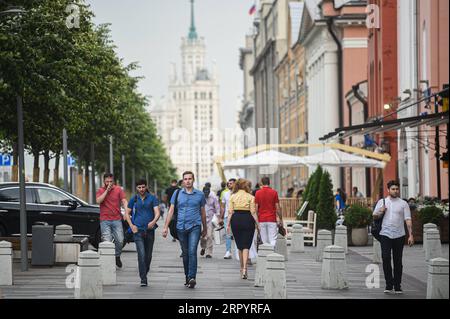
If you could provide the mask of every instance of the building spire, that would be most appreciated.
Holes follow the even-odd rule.
[[[195,26],[194,15],[194,0],[190,0],[191,2],[191,24],[189,32],[189,36],[187,37],[191,40],[194,40],[198,38]]]

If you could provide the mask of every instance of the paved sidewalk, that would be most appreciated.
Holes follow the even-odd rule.
[[[117,286],[103,286],[103,298],[167,298],[186,299],[197,298],[220,299],[264,299],[264,288],[253,286],[256,264],[249,267],[249,280],[241,280],[239,274],[239,264],[237,260],[223,260],[225,249],[224,244],[214,247],[213,259],[208,259],[198,256],[198,266],[197,285],[195,289],[189,289],[184,286],[184,275],[179,243],[161,237],[161,227],[158,227],[149,279],[149,286],[144,288],[139,287],[139,279],[137,267],[137,257],[133,243],[125,247],[122,257],[124,267],[117,270]],[[384,275],[380,264],[380,289],[366,289],[365,280],[369,273],[365,272],[367,265],[371,264],[372,247],[350,247],[347,257],[347,277],[350,289],[340,291],[320,289],[321,263],[314,261],[314,248],[307,246],[305,253],[290,253],[286,265],[288,298],[308,299],[339,298],[387,298],[391,299],[426,298],[427,266],[421,244],[411,248],[405,246],[404,257],[403,295],[384,295]],[[0,298],[73,298],[74,290],[66,288],[65,283],[67,275],[65,267],[30,267],[29,271],[22,273],[17,259],[14,264],[14,286],[10,287],[0,286]],[[448,245],[442,245],[443,256],[448,259],[449,251]]]

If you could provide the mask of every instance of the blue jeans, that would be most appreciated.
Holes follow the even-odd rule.
[[[228,217],[224,217],[225,236],[226,251],[229,252],[231,252],[231,246],[232,242],[231,239],[231,234],[229,234],[226,232],[227,222]]]
[[[183,263],[186,279],[196,278],[197,270],[197,253],[201,232],[201,226],[197,225],[188,230],[181,230],[177,229],[178,236],[181,248],[182,249]]]
[[[111,221],[100,221],[100,225],[102,237],[102,241],[106,241],[113,242],[114,239],[115,247],[115,257],[119,257],[121,254],[124,238],[123,228],[122,224],[122,220],[115,220]]]
[[[138,233],[133,234],[137,252],[138,256],[138,262],[139,274],[142,281],[147,281],[147,275],[150,269],[150,264],[152,259],[152,255],[155,236],[155,231],[151,230],[143,231],[139,230]]]

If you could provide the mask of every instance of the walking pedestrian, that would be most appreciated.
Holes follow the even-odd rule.
[[[414,244],[414,240],[412,230],[412,222],[410,209],[408,203],[400,198],[400,184],[396,181],[390,181],[387,183],[388,193],[388,197],[384,199],[379,200],[373,213],[374,219],[383,218],[380,234],[380,240],[382,255],[383,268],[386,284],[385,293],[389,293],[402,294],[401,283],[403,268],[402,261],[403,249],[405,241],[405,229],[404,224],[406,223],[409,235],[408,240],[408,245],[411,246]],[[392,270],[391,255],[393,262],[393,268]]]
[[[123,223],[122,224],[123,217],[121,213],[121,205],[125,210],[128,204],[124,192],[122,188],[114,185],[114,176],[110,173],[105,173],[103,177],[104,183],[103,187],[98,189],[96,195],[96,202],[100,207],[100,225],[102,241],[109,241],[115,243],[115,248],[116,266],[120,268],[123,266],[120,258],[124,240]]]
[[[249,253],[254,237],[255,229],[259,231],[258,220],[255,208],[255,199],[253,195],[251,195],[251,189],[248,181],[244,179],[239,179],[235,184],[233,190],[233,194],[230,196],[229,205],[227,229],[227,233],[232,232],[238,249],[241,269],[241,279],[248,279],[247,265]]]
[[[256,194],[255,199],[256,207],[260,228],[260,236],[263,243],[275,246],[278,233],[278,227],[283,226],[283,220],[277,191],[270,187],[270,177],[263,177],[261,181],[262,187]]]
[[[227,187],[227,183],[223,181],[221,183],[221,187],[217,192],[217,196],[219,199],[219,203],[221,200],[222,192],[228,189]]]
[[[125,217],[133,233],[135,243],[138,257],[138,264],[139,274],[141,281],[141,287],[144,287],[148,285],[147,277],[150,267],[155,237],[155,229],[158,227],[157,222],[160,216],[160,212],[158,199],[153,195],[148,192],[146,180],[142,179],[136,183],[136,189],[137,193],[131,198],[128,204]],[[132,212],[132,217],[129,216]]]
[[[167,237],[169,224],[173,216],[175,207],[175,201],[177,201],[177,222],[176,226],[178,237],[182,251],[183,264],[185,275],[185,287],[194,288],[196,284],[197,266],[197,253],[200,236],[205,238],[207,231],[205,206],[206,202],[203,192],[194,188],[195,177],[193,172],[188,171],[183,173],[183,188],[174,193],[171,200],[171,204],[167,218],[165,222],[163,233],[163,238]]]
[[[232,178],[228,180],[227,187],[228,191],[223,190],[222,194],[221,205],[221,210],[220,223],[222,223],[225,225],[229,224],[228,223],[229,209],[229,201],[234,187],[236,182],[236,179]],[[226,250],[224,257],[224,259],[230,259],[232,258],[231,249],[231,241],[232,241],[230,233],[226,232],[225,238]]]
[[[335,202],[337,214],[339,215],[343,214],[343,212],[345,209],[345,197],[343,191],[339,188],[338,188],[335,195]]]
[[[214,241],[213,240],[213,223],[212,223],[214,216],[219,217],[220,215],[220,207],[218,199],[214,193],[213,193],[209,187],[206,186],[202,189],[205,196],[206,202],[205,208],[206,216],[207,233],[206,237],[202,238],[200,243],[201,249],[200,255],[203,256],[206,254],[205,258],[212,258],[213,252]]]

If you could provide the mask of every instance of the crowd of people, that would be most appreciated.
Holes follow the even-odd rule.
[[[114,185],[114,175],[104,174],[104,185],[97,192],[96,200],[100,207],[100,225],[103,241],[115,242],[116,264],[120,269],[122,265],[120,258],[124,237],[122,220],[126,221],[136,246],[140,283],[141,287],[147,286],[158,219],[162,217],[164,221],[162,235],[165,239],[170,231],[173,241],[179,241],[185,276],[184,286],[194,288],[197,283],[197,252],[200,244],[200,256],[213,259],[214,233],[225,229],[225,251],[224,259],[232,259],[231,247],[234,239],[236,256],[240,264],[240,278],[247,279],[249,266],[252,258],[256,257],[256,246],[261,243],[275,246],[277,235],[283,226],[283,219],[277,191],[270,187],[270,177],[263,177],[253,190],[250,181],[243,179],[229,179],[226,183],[222,183],[219,192],[212,191],[210,183],[206,183],[201,190],[194,188],[195,176],[193,172],[188,171],[183,173],[181,181],[173,180],[161,202],[149,191],[146,180],[142,179],[136,183],[136,192],[128,202],[122,188]],[[382,251],[383,267],[386,283],[385,293],[401,293],[402,261],[403,244],[406,236],[403,222],[407,224],[409,246],[414,243],[411,220],[410,205],[414,204],[412,198],[409,202],[399,199],[399,182],[392,181],[387,184],[388,196],[379,200],[374,208],[374,219],[383,218],[379,239]],[[335,196],[337,212],[341,212],[345,209],[347,196],[342,189],[337,189]],[[353,186],[352,196],[359,198],[364,196]],[[125,215],[121,215],[121,205],[125,210]]]

